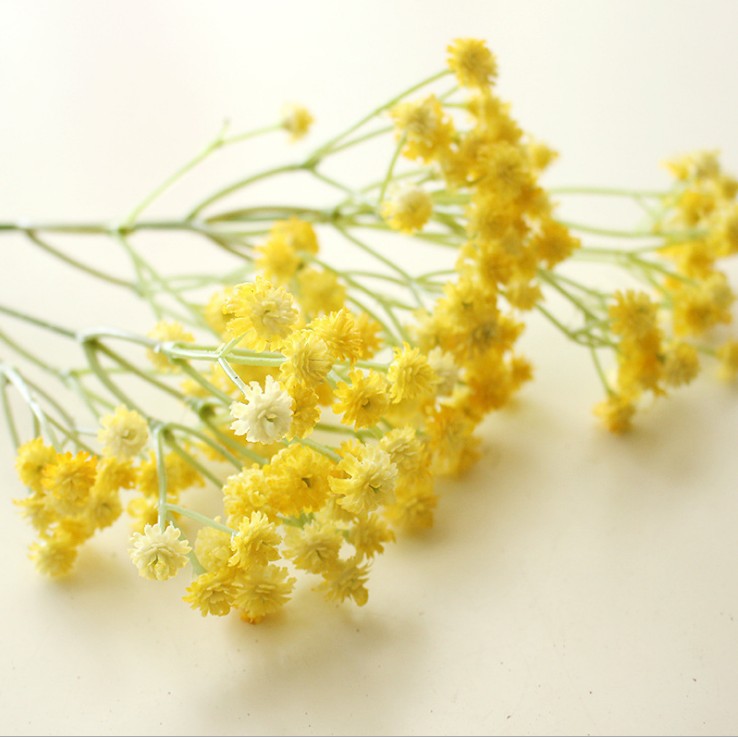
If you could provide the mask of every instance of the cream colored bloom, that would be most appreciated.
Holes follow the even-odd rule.
[[[273,377],[267,376],[264,389],[255,380],[249,384],[244,392],[247,403],[235,402],[231,406],[231,415],[234,419],[231,428],[236,435],[244,435],[249,442],[271,443],[283,438],[289,430],[292,418],[292,398]]]
[[[162,531],[160,524],[146,524],[143,533],[135,533],[131,536],[129,552],[132,561],[138,569],[140,576],[154,580],[165,580],[175,575],[188,561],[188,555],[191,549],[187,540],[180,539],[181,533],[180,529],[170,524]]]
[[[127,459],[135,457],[144,447],[148,439],[148,427],[145,419],[137,412],[120,405],[113,413],[105,416],[101,419],[101,428],[98,434],[98,439],[103,446],[102,451],[103,455],[120,459]]]

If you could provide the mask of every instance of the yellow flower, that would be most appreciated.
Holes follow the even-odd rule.
[[[729,323],[732,317],[730,308],[735,298],[725,275],[721,272],[715,272],[706,279],[694,285],[680,283],[676,288],[673,295],[673,314],[674,330],[677,335],[687,335],[698,336],[703,334],[720,323]]]
[[[232,287],[226,287],[213,293],[208,301],[203,308],[203,314],[208,325],[217,335],[221,336],[225,333],[226,327],[226,318],[224,314],[224,307],[232,292]]]
[[[261,512],[257,511],[251,513],[250,517],[242,520],[238,529],[237,534],[233,535],[230,542],[232,554],[228,562],[229,566],[246,569],[252,566],[260,566],[279,558],[278,548],[281,538],[274,524]]]
[[[717,356],[720,362],[719,367],[719,374],[721,378],[727,381],[734,381],[738,375],[738,340],[728,340],[721,345],[717,350]]]
[[[351,598],[359,607],[365,605],[368,600],[368,591],[366,587],[368,576],[368,568],[367,564],[361,565],[359,556],[355,556],[349,559],[336,561],[334,565],[323,572],[323,582],[318,586],[318,590],[323,592],[326,598],[330,601],[342,602]]]
[[[339,552],[344,541],[342,533],[331,522],[315,519],[301,527],[288,527],[285,539],[285,557],[293,561],[296,567],[318,575],[334,566],[338,559]]]
[[[333,358],[325,341],[313,332],[308,330],[300,330],[292,334],[281,347],[281,351],[287,359],[280,367],[280,374],[287,381],[295,379],[309,386],[313,386],[322,383],[333,366]]]
[[[565,260],[576,250],[582,246],[579,239],[574,237],[566,227],[547,217],[541,224],[539,230],[533,239],[531,245],[538,259],[542,261],[550,268]]]
[[[58,515],[51,506],[45,493],[34,491],[31,495],[22,499],[12,499],[13,502],[19,509],[21,516],[28,520],[35,530],[41,533],[46,533],[49,527],[58,520]]]
[[[80,452],[75,455],[69,452],[62,454],[58,454],[53,462],[44,467],[43,472],[42,484],[45,490],[49,492],[50,502],[55,510],[62,515],[75,515],[83,511],[89,498],[90,492],[95,481],[97,459],[84,452]]]
[[[118,488],[114,491],[107,487],[96,483],[93,487],[85,511],[85,516],[96,529],[103,529],[110,526],[121,516],[123,509]]]
[[[355,318],[355,328],[359,335],[361,348],[358,357],[364,360],[372,358],[380,349],[382,345],[381,335],[382,329],[381,325],[374,319],[364,312],[360,312]]]
[[[44,468],[56,459],[57,453],[54,448],[45,444],[43,439],[39,437],[22,444],[18,449],[15,464],[17,472],[22,483],[33,491],[40,492],[42,488]]]
[[[221,569],[207,572],[197,576],[187,588],[187,594],[182,598],[194,609],[198,609],[202,615],[226,616],[233,606],[238,587],[234,574],[231,569]]]
[[[356,360],[362,356],[363,352],[362,335],[360,331],[356,316],[345,307],[339,310],[313,319],[308,327],[325,342],[331,355],[340,360]]]
[[[351,444],[347,449],[338,465],[337,470],[346,476],[342,478],[330,478],[331,489],[339,496],[338,504],[347,511],[357,515],[362,515],[374,510],[391,499],[395,486],[397,475],[397,469],[391,461],[390,456],[377,445]]]
[[[657,306],[646,293],[627,290],[626,292],[618,291],[614,294],[614,304],[610,306],[609,311],[612,332],[626,340],[637,342],[644,340],[658,330],[657,319]]]
[[[170,523],[163,531],[157,522],[155,525],[146,525],[143,533],[133,533],[129,553],[132,561],[139,571],[140,576],[153,580],[165,580],[174,576],[188,561],[188,555],[192,549],[186,539],[181,539],[181,530]]]
[[[261,270],[266,278],[272,282],[280,285],[285,284],[294,276],[301,262],[294,248],[285,238],[271,237],[263,244],[255,248],[256,257],[255,262],[257,268]]]
[[[131,410],[120,404],[112,414],[104,415],[101,420],[101,428],[98,433],[98,440],[103,446],[102,451],[104,456],[111,456],[122,460],[135,457],[146,445],[148,438],[148,426],[146,421],[137,411]]]
[[[402,349],[396,348],[394,358],[387,370],[387,378],[390,388],[390,398],[393,403],[398,403],[404,400],[413,400],[426,398],[433,393],[439,382],[438,378],[429,364],[427,357],[416,348],[412,348],[404,342]]]
[[[173,342],[178,343],[189,343],[194,342],[195,338],[181,323],[174,321],[168,321],[164,320],[157,323],[146,335],[158,344],[152,348],[147,349],[146,355],[153,365],[159,370],[165,372],[177,371],[176,365],[171,362],[166,354],[161,352],[162,344]]]
[[[384,544],[395,541],[395,535],[389,528],[385,520],[375,514],[369,514],[358,518],[356,522],[350,527],[347,533],[347,540],[355,548],[357,557],[371,558],[384,552]]]
[[[388,383],[385,377],[377,371],[368,371],[354,370],[349,374],[350,382],[340,382],[335,389],[336,402],[333,407],[335,412],[343,415],[341,422],[345,424],[353,424],[355,428],[369,427],[377,423],[385,413],[389,405]]]
[[[438,503],[438,497],[434,490],[433,479],[429,474],[419,479],[412,479],[397,485],[395,500],[387,507],[386,514],[389,520],[400,529],[411,532],[431,528],[434,522],[434,513]]]
[[[296,579],[290,576],[287,568],[270,565],[252,567],[243,575],[239,577],[234,599],[234,606],[240,611],[242,619],[251,623],[255,624],[263,620],[267,616],[273,614],[282,608],[290,598]]]
[[[319,395],[315,389],[298,381],[292,380],[286,384],[286,389],[292,399],[292,420],[286,435],[287,439],[302,438],[310,434],[321,417],[322,413]]]
[[[442,475],[454,476],[462,474],[479,458],[478,446],[480,440],[473,435],[476,424],[463,410],[449,405],[442,405],[429,416],[427,427],[430,448],[432,453],[432,472]]]
[[[454,133],[453,123],[444,113],[441,102],[432,94],[421,102],[403,102],[392,108],[390,112],[395,121],[398,137],[404,139],[403,154],[410,159],[420,159],[427,163],[436,158],[442,157],[449,149]]]
[[[49,538],[31,545],[29,555],[39,572],[50,577],[60,577],[68,574],[72,569],[77,558],[78,550],[72,538],[67,534],[57,532]]]
[[[307,108],[301,105],[293,104],[286,104],[283,109],[281,123],[281,127],[291,134],[292,141],[298,140],[306,135],[314,121],[313,117]]]
[[[233,527],[238,527],[243,519],[250,516],[253,511],[261,511],[270,516],[267,506],[267,496],[268,484],[261,465],[256,464],[251,467],[242,469],[238,474],[234,474],[228,477],[223,487],[224,510],[227,516],[227,523]]]
[[[382,203],[380,210],[382,216],[394,230],[410,234],[422,229],[432,215],[433,205],[430,195],[417,185],[411,185],[402,187],[396,187],[390,194],[390,198]]]
[[[380,448],[389,454],[391,461],[397,468],[399,473],[404,476],[420,476],[427,473],[427,449],[414,428],[408,426],[396,428],[386,433],[379,441]]]
[[[457,38],[449,45],[447,50],[449,54],[448,63],[451,70],[455,73],[460,85],[464,87],[487,87],[497,74],[497,65],[495,57],[487,47],[484,41],[471,38]]]
[[[602,422],[606,429],[615,434],[622,434],[630,430],[632,426],[632,419],[636,409],[634,404],[629,398],[616,394],[610,394],[607,399],[597,404],[594,408],[594,413]]]
[[[328,479],[333,469],[333,462],[317,451],[300,444],[293,444],[281,450],[272,457],[266,471],[269,503],[283,514],[290,516],[297,516],[302,513],[316,511],[322,507],[330,491]]]
[[[346,297],[346,289],[335,274],[327,269],[319,270],[309,266],[300,270],[297,276],[297,295],[303,310],[310,315],[327,314],[341,309],[344,305]]]
[[[550,164],[558,158],[558,152],[551,148],[546,144],[528,135],[526,138],[525,151],[531,167],[535,173],[539,173],[546,169]]]
[[[676,387],[690,383],[698,375],[700,367],[698,353],[694,347],[686,343],[681,342],[676,344],[668,350],[665,356],[663,370],[665,383],[669,386]]]
[[[226,337],[230,339],[243,335],[249,346],[255,350],[261,350],[278,344],[293,331],[299,316],[293,296],[281,286],[275,286],[261,276],[257,276],[254,282],[237,285],[223,307],[227,318]]]
[[[208,570],[220,569],[228,566],[228,562],[233,554],[231,547],[231,534],[225,531],[208,526],[202,526],[197,533],[194,549],[197,559],[204,568]]]
[[[316,256],[319,250],[319,246],[316,234],[312,224],[295,216],[285,220],[281,220],[274,223],[269,234],[269,238],[282,241],[298,252],[302,251]]]

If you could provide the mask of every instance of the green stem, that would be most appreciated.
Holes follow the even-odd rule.
[[[112,276],[85,264],[71,257],[47,243],[36,235],[31,229],[25,232],[30,241],[49,254],[75,268],[92,276],[117,286],[123,287],[133,291],[137,291],[135,286],[132,282]]]
[[[189,465],[218,488],[222,487],[223,481],[219,478],[183,448],[179,444],[169,433],[167,433],[166,440],[167,445],[181,458]]]
[[[342,132],[325,143],[313,153],[309,159],[318,161],[322,158],[329,152],[334,149],[336,145],[378,115],[394,106],[405,97],[449,74],[449,70],[444,70],[410,87],[383,104],[373,110]]]
[[[214,203],[226,197],[259,181],[281,174],[299,170],[307,167],[301,164],[292,164],[272,168],[237,181],[217,191],[202,201],[187,214],[185,218],[186,221],[191,221],[198,217],[201,212]]]
[[[22,313],[12,308],[0,305],[0,312],[7,315],[58,334],[68,338],[76,338],[76,333],[69,329],[54,323]]]
[[[8,429],[16,449],[21,445],[20,439],[14,417],[7,394],[7,388],[10,382],[4,375],[0,374],[1,399]]]
[[[232,535],[237,534],[237,531],[206,516],[200,513],[173,503],[165,503],[166,509],[199,522],[205,525]]]

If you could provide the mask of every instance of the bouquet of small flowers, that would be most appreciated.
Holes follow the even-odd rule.
[[[711,360],[727,380],[738,376],[738,341],[727,332],[734,296],[721,262],[738,253],[738,181],[722,170],[717,153],[703,150],[667,162],[671,183],[662,191],[544,188],[539,179],[558,154],[521,128],[495,89],[497,61],[483,41],[463,37],[448,45],[447,68],[394,97],[298,160],[247,174],[196,203],[178,220],[148,221],[143,214],[174,183],[226,148],[280,132],[301,140],[314,122],[308,109],[290,105],[276,124],[234,135],[226,129],[117,223],[0,223],[1,231],[20,233],[34,246],[149,305],[152,321],[137,333],[113,328],[73,330],[44,315],[0,305],[2,317],[56,334],[78,345],[79,364],[58,366],[3,330],[0,337],[9,357],[0,366],[0,388],[9,435],[17,448],[16,472],[28,493],[14,502],[37,535],[29,554],[39,572],[54,577],[71,574],[81,548],[95,533],[127,517],[130,559],[144,578],[162,581],[190,568],[183,600],[205,616],[236,613],[253,624],[281,610],[302,578],[330,600],[365,605],[370,564],[398,535],[431,527],[437,502],[436,479],[461,474],[480,457],[477,427],[533,377],[533,364],[516,349],[528,314],[536,313],[589,354],[604,391],[593,412],[609,432],[627,433],[646,398],[663,397],[694,380]],[[184,232],[234,260],[227,273],[168,274],[156,267],[136,239],[142,233]],[[636,229],[565,221],[556,212],[561,198],[583,195],[626,199],[641,209],[642,221]],[[329,192],[328,205],[253,205],[248,193],[258,182],[289,176],[306,177]],[[72,256],[55,242],[60,235],[103,238],[110,249],[121,249],[130,263],[130,276],[110,273]],[[341,154],[384,142],[388,153],[370,179],[357,186],[331,174],[329,164]],[[624,287],[613,290],[581,280],[570,266],[579,261],[596,261],[617,272]],[[205,504],[195,488],[210,487]]]

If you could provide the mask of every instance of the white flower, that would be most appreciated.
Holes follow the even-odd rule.
[[[231,405],[230,412],[235,421],[230,426],[236,435],[245,435],[249,442],[271,443],[283,438],[289,429],[292,421],[292,398],[271,376],[267,376],[264,389],[255,381],[251,382],[243,393],[248,403],[235,402]]]
[[[158,523],[154,525],[146,524],[143,533],[134,533],[131,538],[131,545],[129,552],[132,561],[137,567],[141,576],[154,580],[165,580],[175,575],[188,561],[188,554],[192,550],[187,540],[180,540],[181,530],[170,523],[164,531]]]

